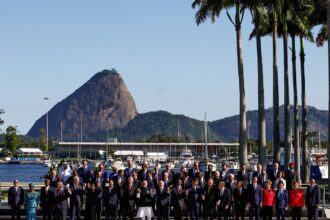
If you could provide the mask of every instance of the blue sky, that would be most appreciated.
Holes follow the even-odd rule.
[[[209,21],[199,26],[195,25],[194,16],[195,12],[191,7],[191,1],[181,0],[154,1],[102,0],[98,1],[70,0],[44,1],[40,0],[22,1],[5,0],[0,2],[0,75],[1,79],[0,94],[0,107],[5,110],[3,130],[9,125],[16,125],[21,133],[25,134],[40,116],[45,113],[46,107],[43,97],[49,97],[49,107],[53,106],[69,95],[97,72],[106,69],[115,68],[120,72],[135,100],[140,113],[161,109],[177,114],[184,114],[193,118],[202,119],[205,111],[210,121],[237,114],[239,110],[239,101],[235,35],[234,28],[223,13],[214,25]],[[327,109],[327,47],[317,48],[314,44],[306,43],[306,76],[308,104],[321,109]],[[257,109],[257,68],[255,40],[248,41],[249,34],[252,28],[250,14],[246,13],[242,30],[243,44],[243,56],[248,110]],[[262,38],[264,61],[265,87],[265,103],[267,108],[272,105],[272,49],[271,38]],[[280,103],[283,103],[283,71],[282,40],[279,40],[280,88]],[[290,63],[290,91],[292,95],[291,67]]]

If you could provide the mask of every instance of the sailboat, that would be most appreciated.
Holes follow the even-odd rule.
[[[207,119],[206,114],[205,112],[204,123],[204,136],[205,140],[204,149],[205,149],[204,160],[199,163],[199,167],[202,172],[206,172],[208,168],[209,165],[212,165],[212,171],[216,171],[216,163],[212,163],[208,157],[208,147],[207,142],[208,144],[207,135]]]

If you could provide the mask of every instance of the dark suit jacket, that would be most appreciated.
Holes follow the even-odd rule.
[[[251,206],[259,206],[262,202],[263,193],[262,192],[262,188],[259,184],[255,190],[253,184],[249,184],[247,191],[248,191],[247,196],[248,194],[248,198],[247,202],[251,204]]]
[[[220,189],[216,190],[218,191],[217,194],[217,201],[221,200],[220,201],[219,209],[220,208],[225,208],[225,206],[230,205],[230,190],[226,188],[225,187],[221,196],[221,191]]]
[[[68,208],[68,203],[67,198],[71,196],[71,195],[68,191],[67,189],[63,189],[62,191],[58,191],[56,190],[54,191],[55,199],[55,204],[57,209],[67,210]]]
[[[114,205],[115,206],[119,204],[120,200],[120,191],[118,186],[114,186],[111,190],[111,193],[109,187],[106,187],[103,193],[103,202],[104,206],[110,205]]]
[[[194,172],[194,168],[190,168],[188,171],[188,174],[191,179],[193,179],[198,177],[198,174],[199,170],[198,172]]]
[[[320,204],[320,190],[318,186],[316,185],[313,186],[315,187],[308,186],[306,191],[306,195],[305,202],[306,206],[317,206],[315,205]]]
[[[288,202],[289,198],[288,193],[286,190],[283,190],[283,194],[282,192],[281,195],[279,190],[276,190],[275,195],[275,205],[277,208],[281,208],[282,209],[286,207],[288,207]]]
[[[49,209],[54,205],[55,201],[54,188],[50,186],[49,187],[49,188],[46,194],[46,188],[47,187],[43,186],[40,191],[40,198],[41,206],[43,209],[43,210],[47,209],[45,210]]]
[[[206,171],[204,175],[204,177],[206,181],[211,178],[213,178],[213,171]]]
[[[86,170],[84,167],[80,167],[78,170],[78,174],[81,179],[82,179],[83,183],[87,183],[90,182],[91,177],[92,178],[90,170],[87,166]]]
[[[268,172],[268,178],[274,183],[277,178],[278,173],[279,175],[280,170],[279,169],[275,175],[275,173],[274,169],[269,169]]]
[[[123,186],[120,191],[121,199],[120,201],[121,207],[126,207],[127,209],[130,205],[133,206],[135,204],[136,200],[136,191],[138,187],[134,184],[133,183],[132,188],[129,192],[129,188],[127,183],[126,185]]]
[[[217,188],[214,186],[208,187],[210,186],[206,185],[205,186],[203,190],[203,195],[205,196],[205,200],[203,202],[205,207],[210,208],[215,208],[217,197]]]
[[[291,170],[287,170],[285,173],[285,177],[284,178],[286,181],[286,188],[287,190],[291,190],[293,187],[293,182],[297,180],[296,172],[295,169],[293,173],[292,174]]]
[[[247,171],[246,170],[243,176],[243,173],[240,169],[237,174],[237,181],[241,181],[247,183],[249,183],[249,172]]]
[[[126,168],[124,171],[124,176],[127,178],[132,175],[133,168]]]
[[[187,201],[187,205],[189,209],[195,209],[200,207],[201,202],[201,198],[202,188],[201,189],[198,185],[196,188],[196,191],[194,188],[190,188],[188,191]]]
[[[57,187],[57,183],[60,181],[58,177],[53,177],[51,176],[49,177],[50,181],[50,185],[55,188]]]
[[[144,172],[143,170],[139,170],[141,171],[138,171],[138,177],[139,181],[146,180],[148,177],[147,170]]]
[[[23,205],[24,201],[24,191],[22,187],[18,187],[16,192],[14,187],[10,187],[8,193],[8,205],[9,205],[13,207],[21,205]]]
[[[72,186],[71,188],[72,194],[70,200],[71,207],[74,206],[81,207],[83,202],[83,198],[84,192],[82,185],[78,185],[78,187]]]
[[[234,203],[236,207],[241,206],[239,207],[244,207],[246,206],[247,198],[247,190],[244,188],[242,188],[241,195],[238,188],[235,188],[233,192],[233,195]]]
[[[174,188],[171,193],[171,202],[173,207],[175,208],[179,208],[183,209],[184,207],[186,196],[184,188],[182,188],[180,193],[179,193],[177,188]]]
[[[157,209],[162,209],[160,208],[170,206],[171,198],[170,193],[165,187],[161,193],[160,188],[156,189],[156,197],[157,205]]]
[[[257,177],[258,179],[257,183],[259,184],[257,185],[262,185],[263,184],[262,175],[262,174],[257,171],[256,170],[253,174],[253,177]]]
[[[226,182],[228,179],[228,177],[230,173],[227,169],[227,171],[221,171],[220,173],[220,177],[221,181],[222,181]]]

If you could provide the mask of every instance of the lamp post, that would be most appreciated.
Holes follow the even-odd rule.
[[[47,106],[49,98],[50,97],[45,97],[44,99],[46,102],[46,135],[47,149],[49,146],[49,140],[48,136],[49,132],[48,127],[48,104]]]

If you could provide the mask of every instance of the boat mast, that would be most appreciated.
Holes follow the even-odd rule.
[[[205,157],[207,163],[208,161],[208,153],[207,138],[207,121],[206,114],[205,112],[204,123],[204,128],[205,142]]]

